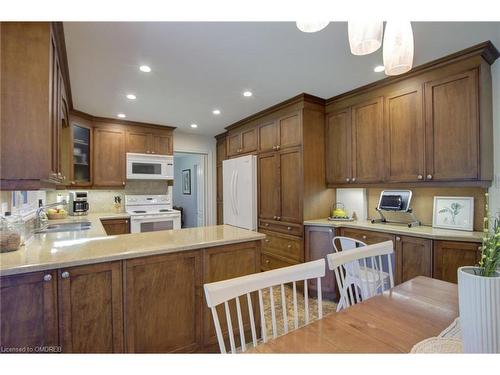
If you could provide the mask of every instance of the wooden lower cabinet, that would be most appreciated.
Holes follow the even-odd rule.
[[[37,347],[48,347],[58,345],[58,329],[57,324],[58,320],[57,303],[57,271],[48,271],[46,272],[38,272],[20,275],[8,276],[0,278],[0,346],[3,352],[19,350],[23,352],[35,351]]]
[[[340,228],[340,236],[350,237],[356,239],[365,243],[368,245],[386,241],[393,241],[394,243],[395,237],[393,234],[366,230],[346,228]]]
[[[334,252],[333,244],[332,240],[336,234],[336,229],[334,228],[323,226],[305,226],[305,261],[311,261],[319,259],[326,259],[327,254],[330,254]],[[324,298],[332,300],[337,300],[339,295],[337,285],[333,271],[330,271],[327,264],[325,276],[321,281],[322,293]],[[310,289],[317,290],[315,281],[314,283],[310,282]]]
[[[457,283],[457,270],[459,267],[476,265],[479,260],[481,243],[458,242],[448,241],[434,241],[433,248],[434,254],[433,277],[442,280]]]
[[[203,284],[229,279],[255,273],[260,272],[260,242],[249,242],[239,244],[229,245],[207,249],[203,251]],[[203,338],[201,351],[206,352],[218,352],[219,349],[211,312],[206,303],[203,295]],[[250,322],[248,312],[249,311],[246,298],[240,298],[241,309],[246,341],[251,340]],[[240,342],[237,316],[235,300],[229,302],[229,309],[236,342]],[[222,331],[226,341],[226,348],[229,347],[229,341],[227,333],[227,326],[226,317],[223,305],[219,305],[217,309]],[[252,304],[256,325],[259,325],[258,316],[258,301],[254,292],[252,295]],[[259,327],[255,328],[259,333]]]
[[[126,353],[158,353],[193,352],[198,350],[201,339],[202,267],[202,251],[193,251],[126,260],[124,264],[125,274],[125,323]]]
[[[68,268],[59,270],[58,282],[59,286],[59,310],[60,314],[59,323],[60,340],[63,352],[74,353],[123,353],[123,341],[122,266],[121,261]]]
[[[395,275],[395,285],[399,284],[418,276],[432,277],[432,240],[407,236],[396,236],[395,249],[396,256]]]
[[[102,219],[101,222],[105,230],[107,235],[115,235],[126,234],[130,233],[130,220],[128,219]]]

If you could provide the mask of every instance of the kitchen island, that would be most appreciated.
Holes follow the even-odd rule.
[[[218,349],[210,312],[204,303],[203,284],[253,273],[260,271],[260,242],[265,236],[259,233],[224,225],[145,233],[107,236],[99,220],[113,218],[113,215],[90,214],[86,217],[68,220],[91,221],[91,229],[84,231],[38,234],[27,244],[15,252],[0,254],[0,273],[1,323],[0,346],[4,352],[31,352],[48,351],[104,353],[115,352],[209,352]]]

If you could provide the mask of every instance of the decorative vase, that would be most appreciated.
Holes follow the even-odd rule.
[[[465,353],[500,353],[500,273],[496,271],[496,275],[492,277],[487,277],[476,275],[479,271],[479,267],[466,266],[458,268],[459,314],[463,345],[463,349]]]

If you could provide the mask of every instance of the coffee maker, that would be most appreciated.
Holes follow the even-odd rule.
[[[88,196],[88,192],[84,191],[75,191],[73,192],[69,192],[69,214],[73,216],[87,215],[89,209],[89,205],[87,200]]]

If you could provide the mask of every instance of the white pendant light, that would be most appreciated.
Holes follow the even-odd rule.
[[[317,32],[325,28],[329,23],[329,21],[311,21],[313,22],[305,21],[297,21],[296,24],[297,27],[300,31],[308,33],[312,33]]]
[[[388,75],[398,75],[407,72],[412,68],[414,51],[414,42],[411,24],[409,21],[388,21],[385,30],[383,52],[383,61],[385,69],[385,73]]]
[[[383,28],[383,21],[348,21],[348,35],[351,53],[355,55],[366,55],[374,52],[379,49],[382,44]]]

